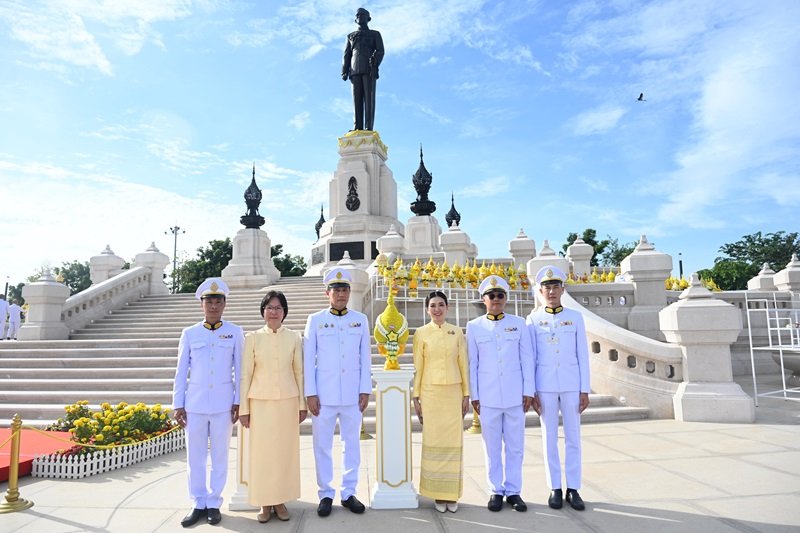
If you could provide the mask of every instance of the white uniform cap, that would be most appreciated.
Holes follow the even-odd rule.
[[[494,290],[501,290],[507,293],[511,290],[506,280],[499,276],[495,275],[490,275],[482,281],[479,287],[479,293],[483,296],[487,292]]]
[[[322,280],[327,289],[333,286],[345,285],[349,287],[352,281],[352,277],[347,270],[338,267],[329,271]]]
[[[546,265],[538,271],[535,277],[535,283],[538,285],[550,281],[557,281],[563,284],[566,282],[567,277],[565,273],[557,267],[550,265]]]
[[[197,299],[202,299],[208,296],[221,296],[228,297],[229,289],[226,283],[221,278],[207,278],[197,289],[195,295]]]

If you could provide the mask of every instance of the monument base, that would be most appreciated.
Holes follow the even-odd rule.
[[[698,422],[752,423],[755,419],[755,405],[753,399],[746,394],[737,383],[727,383],[697,382],[684,382],[679,385],[676,393],[673,398],[673,402],[676,420]]]
[[[222,279],[231,288],[262,288],[280,279],[281,275],[273,262],[271,255],[271,242],[266,232],[262,230],[253,228],[245,228],[238,231],[233,242],[233,256],[229,264],[222,271]]]

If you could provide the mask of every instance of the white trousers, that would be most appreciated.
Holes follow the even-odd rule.
[[[562,488],[562,473],[558,447],[559,410],[563,420],[563,429],[565,440],[565,464],[567,488],[576,489],[581,489],[581,463],[580,418],[579,408],[580,392],[567,392],[559,393],[537,392],[541,405],[541,417],[542,444],[547,484],[551,490]]]
[[[222,505],[222,493],[227,480],[228,466],[228,454],[232,430],[231,413],[227,411],[221,413],[207,414],[188,412],[186,429],[188,485],[193,507],[198,509],[211,508],[219,509]],[[211,462],[210,473],[208,471],[208,464],[209,454]]]
[[[20,325],[20,321],[9,321],[8,325],[8,329],[6,334],[6,338],[12,339],[16,339],[19,331]]]
[[[322,405],[318,416],[312,418],[312,430],[319,498],[334,498],[336,492],[332,485],[333,475],[332,449],[335,426],[338,418],[342,448],[342,484],[340,492],[343,501],[356,493],[360,463],[360,431],[362,416],[358,404],[343,406]]]
[[[509,495],[517,495],[521,494],[522,476],[522,467],[524,452],[524,440],[525,414],[521,405],[503,409],[480,406],[480,420],[485,451],[487,470],[487,477],[490,494]],[[503,450],[505,457],[505,469],[503,463]]]

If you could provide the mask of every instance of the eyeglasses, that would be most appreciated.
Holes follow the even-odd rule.
[[[266,306],[265,309],[266,311],[277,312],[283,311],[283,307],[277,306],[279,307],[271,306]]]
[[[505,298],[506,294],[503,292],[491,292],[486,294],[483,296],[488,296],[490,300],[500,299],[501,300]]]

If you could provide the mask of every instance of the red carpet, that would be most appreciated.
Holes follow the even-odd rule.
[[[67,449],[72,446],[62,440],[70,440],[71,434],[67,432],[46,432],[61,440],[56,440],[33,430],[21,429],[19,477],[30,475],[32,468],[32,462],[35,456],[49,454],[62,449]],[[11,449],[11,440],[0,449],[0,482],[8,481]],[[0,445],[11,436],[11,428],[0,428]]]

